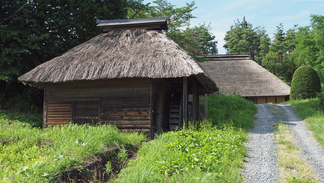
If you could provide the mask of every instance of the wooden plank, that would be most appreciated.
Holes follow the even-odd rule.
[[[67,124],[71,122],[71,120],[61,121],[63,120],[48,120],[48,125],[53,124]]]
[[[144,95],[148,93],[149,93],[149,88],[125,88],[121,89],[115,88],[117,89],[108,88],[99,90],[94,88],[82,88],[78,89],[68,88],[57,88],[59,89],[54,88],[52,92],[47,92],[47,98],[55,98],[59,97],[62,99],[66,99],[77,98],[81,96],[84,97],[88,98],[93,97],[104,97],[108,96],[115,97],[126,96],[130,94],[134,96],[139,95]]]
[[[144,121],[113,121],[108,123],[108,124],[117,125],[150,125],[150,121],[148,120]]]
[[[146,128],[150,128],[150,124],[119,124],[116,126],[120,127],[124,127],[123,128],[128,127],[132,127],[143,128],[141,127]]]
[[[262,104],[267,103],[267,101],[266,97],[258,97],[257,100],[257,104]]]
[[[125,120],[130,121],[145,120],[149,120],[151,119],[150,116],[144,116],[128,117],[124,117],[122,116],[118,117],[112,116],[114,117],[101,116],[102,121],[108,121],[106,122],[113,121],[117,121],[122,120],[127,121]]]
[[[285,97],[277,97],[277,103],[280,103],[285,102]]]
[[[119,115],[132,116],[145,115],[143,116],[147,115],[149,116],[150,114],[148,110],[142,111],[132,111],[128,110],[130,111],[107,111],[103,113],[100,114],[102,115],[107,115],[105,116],[115,115]]]
[[[188,128],[188,84],[187,77],[184,77],[183,80],[183,120],[185,124],[185,128]]]
[[[276,103],[276,97],[267,97],[267,103]]]
[[[46,83],[44,87],[44,91],[43,95],[44,93],[43,100],[43,123],[42,127],[45,128],[47,127],[47,120],[48,106],[48,102],[45,98],[46,94],[45,96],[46,90]]]
[[[150,94],[150,138],[153,139],[154,137],[154,122],[155,124],[154,117],[154,108],[155,110],[154,101],[154,86],[155,88],[154,83],[155,85],[154,81],[156,80],[152,79],[151,81]]]
[[[150,133],[151,130],[149,129],[120,129],[120,131],[125,132],[146,132]]]
[[[47,124],[53,126],[53,124],[66,124],[70,122],[72,118],[71,113],[72,108],[71,101],[67,100],[45,100],[48,101],[47,114]]]

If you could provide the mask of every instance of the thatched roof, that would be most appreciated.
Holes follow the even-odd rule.
[[[187,52],[182,49],[164,33],[160,31],[139,29],[133,29],[129,30],[119,30],[111,31],[107,33],[103,33],[82,44],[78,45],[62,55],[52,59],[38,66],[32,70],[18,78],[22,82],[33,85],[40,85],[43,83],[54,83],[84,80],[100,80],[122,78],[167,78],[196,77],[209,93],[217,90],[216,84]]]
[[[238,94],[245,97],[262,96],[290,96],[290,87],[274,75],[258,64],[254,61],[249,59],[248,55],[237,55],[233,56],[229,55],[220,55],[218,56],[209,56],[207,57],[213,61],[207,61],[200,64],[215,81],[217,84],[220,93],[228,95],[231,94]]]

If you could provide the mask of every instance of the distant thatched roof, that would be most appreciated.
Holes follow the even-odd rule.
[[[213,61],[207,61],[200,64],[206,71],[214,80],[219,88],[220,93],[225,94],[238,94],[245,97],[258,96],[290,96],[290,87],[274,75],[252,60],[250,60],[248,56],[237,55],[233,56],[225,55],[221,55],[219,56],[209,56],[207,57]]]
[[[37,85],[44,83],[53,83],[83,80],[97,80],[123,78],[177,78],[193,76],[197,78],[206,88],[210,92],[216,91],[217,87],[215,83],[204,71],[188,53],[182,49],[172,40],[160,31],[147,30],[141,29],[133,29],[129,30],[116,30],[101,34],[84,43],[77,46],[62,55],[57,57],[42,64],[18,78],[21,81],[28,84]]]

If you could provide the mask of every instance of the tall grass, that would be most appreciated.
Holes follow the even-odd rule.
[[[215,94],[208,96],[208,116],[211,120],[213,124],[221,128],[228,125],[230,123],[235,127],[239,128],[248,129],[253,127],[253,121],[255,118],[254,114],[256,113],[256,107],[253,103],[246,100],[239,96],[222,96]]]
[[[292,100],[287,103],[291,104],[294,108],[295,113],[305,121],[306,121],[307,127],[309,130],[313,131],[314,136],[323,147],[324,147],[324,112],[322,107],[320,103],[320,99],[318,98],[312,98],[314,99],[298,100]]]
[[[138,145],[145,139],[144,135],[140,135],[133,133],[120,133],[116,127],[108,125],[96,126],[85,125],[81,126],[72,124],[66,126],[50,128],[43,130],[39,128],[33,128],[31,124],[16,120],[9,120],[6,114],[0,112],[0,182],[47,182],[59,174],[65,169],[72,166],[79,166],[85,161],[92,157],[97,153],[101,152],[105,149],[118,145],[122,146],[127,144]]]
[[[138,158],[130,163],[130,167],[122,171],[120,175],[122,177],[116,182],[215,182],[242,182],[240,171],[241,164],[245,154],[245,150],[244,143],[247,139],[245,133],[237,131],[230,127],[221,130],[214,127],[207,129],[201,129],[197,131],[192,130],[192,129],[166,133],[158,137],[153,141],[145,144],[138,154]]]
[[[210,119],[211,120],[203,121],[198,125],[191,123],[189,125],[189,129],[185,129],[180,131],[174,131],[162,134],[153,141],[144,144],[138,153],[136,160],[130,162],[128,168],[121,170],[120,179],[114,180],[117,182],[176,182],[242,182],[243,180],[240,170],[246,153],[244,144],[247,140],[247,129],[253,126],[254,115],[256,111],[255,105],[238,96],[221,96],[213,95],[208,98]]]

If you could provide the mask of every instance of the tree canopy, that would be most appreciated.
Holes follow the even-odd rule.
[[[0,80],[8,81],[14,81],[18,76],[31,69],[37,65],[65,52],[72,47],[85,41],[93,37],[98,34],[100,30],[96,26],[97,19],[111,19],[126,18],[127,12],[125,8],[127,5],[125,1],[107,0],[98,1],[90,0],[77,1],[77,0],[56,1],[48,0],[35,0],[31,1],[19,0],[16,1],[8,0],[1,1],[0,22],[1,20],[0,29],[1,34],[0,41],[1,48],[0,55]]]
[[[64,53],[69,49],[97,35],[100,31],[96,26],[98,19],[111,19],[126,18],[128,2],[121,0],[85,0],[81,1],[73,0],[67,0],[63,1],[55,0],[32,0],[28,1],[24,0],[2,0],[0,3],[0,83],[0,107],[6,107],[21,104],[20,108],[35,104],[37,105],[41,104],[42,98],[42,92],[34,88],[28,88],[17,82],[17,77],[44,62]]]
[[[135,8],[130,8],[128,12],[128,18],[141,18],[164,17],[170,17],[170,21],[168,24],[168,29],[165,33],[184,49],[192,56],[202,55],[207,54],[217,54],[217,41],[215,41],[215,36],[209,31],[211,30],[210,26],[203,23],[197,26],[190,27],[190,20],[195,18],[192,14],[192,10],[196,9],[194,0],[190,3],[186,3],[186,5],[182,7],[177,7],[165,0],[159,0],[153,1],[152,6],[150,3],[146,4],[141,4],[144,2],[141,0],[134,2]]]
[[[244,16],[242,22],[238,19],[233,23],[235,24],[231,26],[229,31],[227,31],[224,39],[226,43],[225,43],[224,47],[227,51],[228,54],[247,54],[254,60],[258,61],[268,53],[270,44],[270,39],[266,32],[264,28],[258,27],[254,28],[252,24],[247,22],[245,18]]]
[[[292,57],[296,65],[308,65],[312,67],[316,70],[320,77],[323,82],[324,80],[324,16],[320,15],[311,15],[311,25],[304,27],[299,27],[297,34],[296,32],[295,45],[296,49],[292,50]]]

